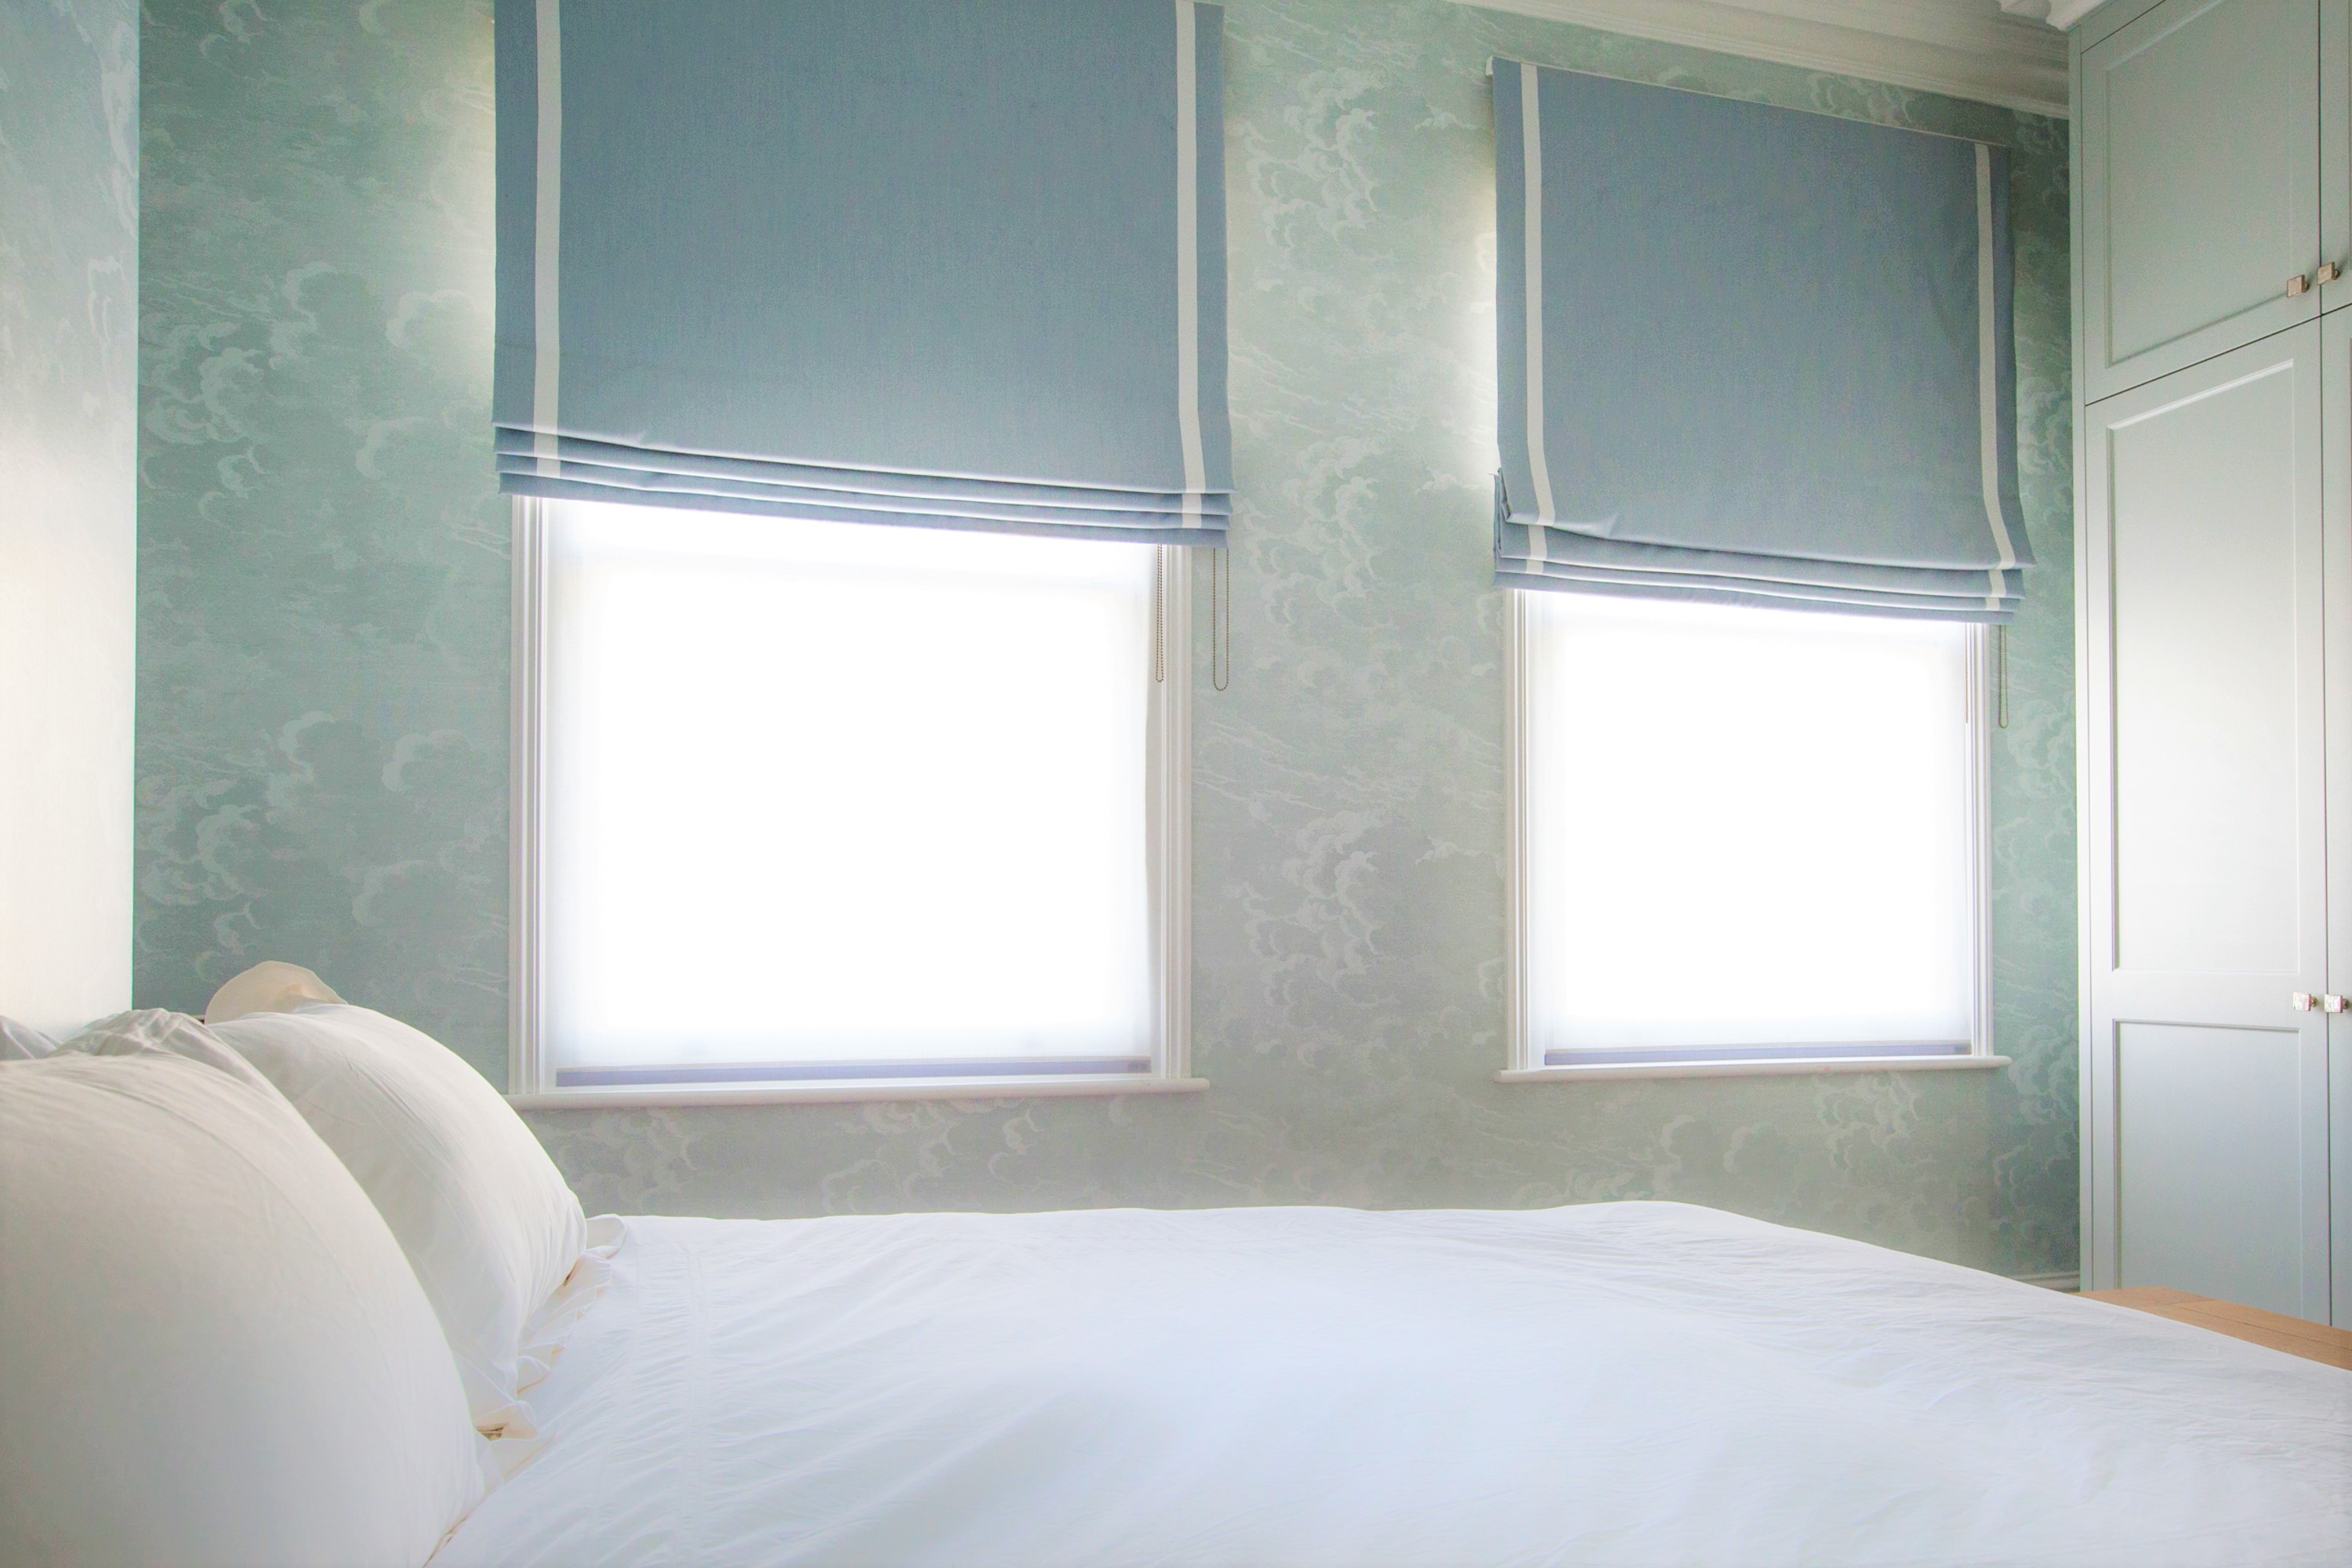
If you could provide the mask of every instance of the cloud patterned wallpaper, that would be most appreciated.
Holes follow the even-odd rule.
[[[339,989],[415,1020],[500,1078],[506,962],[507,521],[492,477],[488,422],[492,176],[489,7],[457,2],[259,5],[158,0],[144,12],[142,238],[141,380],[137,995],[177,1008],[200,1009],[217,982],[262,956],[293,957],[332,977]]]
[[[1234,0],[1226,40],[1235,533],[1232,689],[1196,692],[1195,1067],[1214,1087],[1203,1096],[552,1112],[530,1120],[592,1209],[765,1215],[901,1209],[1267,1204],[1526,1205],[1641,1195],[1692,1200],[2018,1273],[2071,1269],[2075,1257],[2074,908],[2065,126],[2036,116],[1429,0]],[[2028,527],[2041,567],[2011,641],[2011,719],[1994,757],[1996,1028],[2011,1070],[1503,1086],[1503,604],[1488,575],[1494,408],[1492,149],[1485,62],[1493,53],[1986,139],[2014,148],[2021,440]],[[218,981],[261,956],[311,963],[348,995],[413,1018],[504,1081],[508,529],[489,468],[491,26],[484,3],[150,2],[145,49],[138,1002],[197,1008]]]

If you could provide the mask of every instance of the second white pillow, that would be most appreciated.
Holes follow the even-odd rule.
[[[348,1005],[309,1005],[290,1012],[254,1013],[217,1025],[215,1031],[272,1081],[340,1158],[372,1198],[405,1253],[449,1340],[477,1427],[492,1437],[532,1436],[529,1415],[518,1399],[518,1360],[525,1324],[562,1283],[583,1252],[585,1223],[580,1204],[530,1130],[476,1070],[430,1037],[382,1014]]]

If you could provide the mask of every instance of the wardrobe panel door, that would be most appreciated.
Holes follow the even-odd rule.
[[[2329,929],[2328,990],[2352,994],[2352,312],[2336,310],[2322,321],[2323,519],[2326,637],[2328,777]],[[2352,1010],[2329,1017],[2330,1247],[2334,1323],[2352,1328]]]
[[[2317,288],[2289,294],[2290,279],[2312,279],[2319,259],[2319,0],[2169,0],[2082,54],[2083,262],[2086,398],[2096,400],[2316,316]]]
[[[2084,1268],[2092,1287],[2163,1283],[2324,1319],[2328,1309],[2326,1016],[2294,998],[2324,992],[2327,952],[2321,509],[2319,325],[2311,322],[2088,407],[2084,447],[2084,680],[2090,1010]]]

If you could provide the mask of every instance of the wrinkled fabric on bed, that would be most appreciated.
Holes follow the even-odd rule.
[[[2343,1563],[2352,1552],[2352,1374],[2149,1316],[1859,1244],[1681,1205],[1624,1202],[1543,1211],[1374,1213],[1323,1208],[911,1215],[772,1222],[631,1218],[606,1290],[534,1399],[546,1445],[444,1544],[438,1568],[535,1563],[1006,1564],[1607,1564]]]

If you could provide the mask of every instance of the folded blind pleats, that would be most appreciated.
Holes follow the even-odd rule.
[[[1207,544],[1222,543],[1229,512],[1220,7],[1171,0],[498,0],[499,232],[494,447],[503,490],[802,518]]]
[[[1891,616],[2000,622],[2012,617],[2032,558],[2018,502],[2007,172],[2002,150],[1969,142],[1497,59],[1493,66],[1496,132],[1498,425],[1495,570],[1505,585]]]

